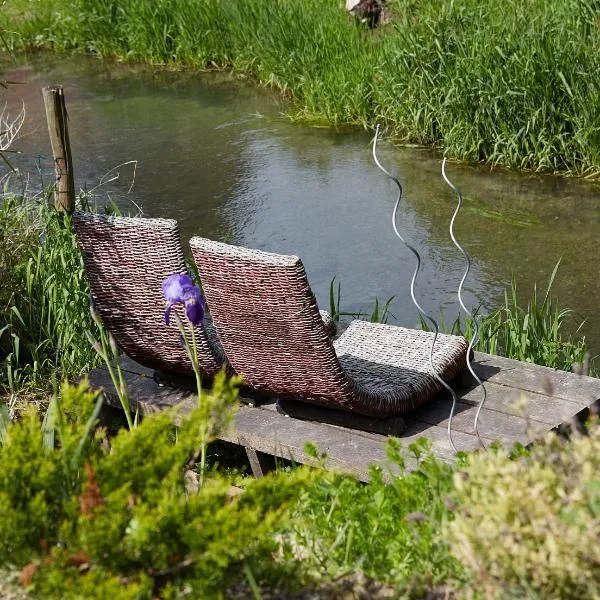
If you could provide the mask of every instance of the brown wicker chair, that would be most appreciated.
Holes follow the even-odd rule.
[[[192,375],[191,362],[181,344],[179,331],[175,325],[167,326],[164,321],[165,302],[161,290],[161,282],[171,273],[185,273],[186,269],[177,222],[173,220],[119,217],[77,212],[72,217],[91,290],[95,308],[118,344],[129,357],[148,367],[184,375]],[[213,376],[224,364],[225,358],[208,317],[203,327],[196,328],[200,365],[206,376]],[[184,319],[184,311],[179,315]]]
[[[403,415],[424,403],[442,389],[439,383],[430,373],[429,352],[433,334],[394,326],[356,321],[334,342],[328,337],[300,258],[246,249],[195,237],[190,243],[219,338],[231,365],[243,377],[246,384],[258,391],[371,416]],[[434,363],[445,381],[453,379],[464,368],[467,343],[463,337],[439,335],[433,358]]]

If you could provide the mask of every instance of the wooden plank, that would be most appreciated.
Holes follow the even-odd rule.
[[[327,457],[324,466],[351,474],[363,480],[368,480],[370,464],[376,464],[390,469],[385,448],[388,436],[359,432],[333,425],[298,420],[284,416],[271,409],[257,408],[242,405],[238,409],[232,430],[221,435],[222,439],[269,454],[305,464],[316,464],[315,459],[304,452],[306,442],[313,442]],[[134,400],[143,414],[169,408],[178,405],[183,413],[194,406],[195,400],[193,393],[161,387],[149,377],[126,372],[124,376],[134,406]],[[444,460],[453,461],[454,453],[447,439],[445,429],[434,426],[427,427],[414,425],[400,439],[404,446],[423,436],[430,439],[434,453]],[[107,371],[101,368],[93,371],[88,375],[92,387],[103,387],[109,404],[119,407],[119,402]],[[474,450],[479,446],[474,436],[456,432],[455,439],[461,449]],[[406,460],[407,468],[415,468],[417,460],[407,455]]]
[[[520,416],[547,424],[553,427],[571,418],[578,407],[574,407],[572,403],[559,398],[533,392],[529,392],[491,382],[485,381],[487,396],[485,409],[497,411],[511,415]],[[482,397],[481,387],[471,387],[458,393],[459,400],[467,404],[478,405]]]
[[[489,384],[512,388],[510,400],[501,404],[503,410],[510,412],[509,405],[514,397],[516,400],[521,392],[530,392],[534,396],[529,396],[531,400],[537,401],[542,398],[558,398],[577,405],[581,408],[589,406],[600,399],[600,379],[587,376],[582,376],[567,372],[522,362],[497,356],[476,352],[474,365],[476,373]],[[125,355],[120,359],[123,370],[138,374],[142,373],[152,377],[153,370],[140,365]],[[472,388],[463,393],[459,393],[460,397],[467,400]],[[558,407],[559,403],[555,401],[548,410]],[[496,393],[495,398],[501,399],[502,395]]]
[[[448,443],[446,446],[447,434],[445,427],[425,420],[408,417],[404,421],[404,426],[402,431],[383,434],[361,430],[350,429],[345,426],[324,422],[318,419],[306,422],[308,426],[325,424],[332,428],[339,429],[352,432],[353,436],[370,440],[380,440],[384,437],[395,436],[405,445],[414,442],[420,437],[426,437],[436,444],[440,454],[444,459],[449,461],[453,460],[454,452]],[[458,437],[466,446],[460,450],[474,450],[481,446],[472,432],[457,431]],[[274,402],[257,405],[256,409],[268,412],[277,413]],[[312,414],[316,417],[327,409],[317,408]],[[448,404],[446,414],[439,417],[439,421],[448,416],[450,405]],[[496,437],[488,439],[490,443]]]
[[[482,437],[487,438],[487,444],[496,439],[509,446],[517,442],[526,444],[538,437],[541,431],[548,431],[573,415],[571,405],[545,396],[535,395],[534,401],[529,400],[527,406],[533,408],[533,413],[528,410],[522,411],[511,402],[519,399],[519,393],[497,385],[488,385],[488,400],[480,416],[479,432]],[[337,412],[322,407],[307,405],[290,412],[291,417],[323,422],[351,428],[357,427],[364,432],[372,432],[404,438],[403,432],[409,424],[421,423],[427,427],[436,426],[446,428],[451,406],[450,395],[441,395],[398,422],[394,419],[369,420],[366,416],[363,423],[359,415],[349,415],[345,420],[332,418]],[[472,389],[467,391],[459,392],[460,401],[457,405],[456,414],[453,420],[453,430],[474,435],[474,418],[481,395],[480,390]],[[260,406],[265,410],[276,410],[274,401]],[[560,414],[560,418],[550,411],[548,407],[555,408]],[[286,401],[283,406],[290,406],[292,402]]]
[[[580,410],[589,406],[600,399],[600,379],[582,376],[481,353],[476,353],[475,371],[485,380],[488,396],[486,403],[487,408],[514,415],[522,414],[529,418],[555,426],[559,423],[569,419]],[[152,378],[154,371],[137,363],[124,355],[120,360],[122,369],[131,373],[144,374]],[[481,397],[481,390],[472,386],[466,389],[457,389],[457,395],[463,401],[469,403],[478,403]],[[364,425],[364,429],[386,433],[385,428],[389,429],[390,434],[398,433],[393,424],[382,422],[376,424],[374,419],[371,425]],[[251,404],[274,401],[256,394],[251,394],[243,390],[240,395],[243,402]],[[523,398],[525,402],[524,411],[517,406]],[[338,421],[337,416],[331,418],[343,426],[344,422]],[[553,395],[547,395],[551,388],[555,391]],[[576,404],[579,410],[574,410],[571,404]],[[577,392],[579,383],[583,392]]]
[[[381,418],[370,417],[286,399],[280,399],[277,403],[277,410],[292,418],[311,421],[317,421],[348,428],[385,435],[400,436],[406,428],[405,420],[401,417]],[[274,407],[274,403],[267,403],[260,405],[267,409]]]
[[[600,399],[600,379],[576,374],[541,366],[477,352],[475,356],[476,365],[475,370],[479,376],[493,383],[517,389],[562,399],[577,405],[581,408],[589,406]]]
[[[292,460],[299,463],[314,464],[314,459],[304,453],[306,442],[313,442],[320,451],[327,454],[326,467],[353,474],[362,480],[367,480],[369,467],[373,464],[394,469],[389,463],[386,451],[387,436],[375,434],[363,435],[355,431],[331,425],[302,421],[283,416],[277,413],[249,407],[240,406],[235,421],[235,429],[221,437],[227,441],[255,448],[257,450]],[[434,426],[427,428],[412,424],[399,440],[404,448],[421,437],[427,437],[431,443],[433,453],[446,462],[452,462],[455,456],[443,428]],[[457,431],[453,440],[462,450],[476,450],[479,446],[477,438]],[[414,469],[417,465],[416,459],[406,452],[405,456],[407,468]]]
[[[138,363],[125,354],[122,354],[119,358],[119,363],[121,367],[122,371],[140,375],[144,375],[153,378],[154,374],[154,369],[149,368],[142,365]]]
[[[243,445],[258,457],[263,453],[288,459],[301,463],[314,464],[315,460],[304,452],[305,444],[310,441],[327,454],[326,467],[351,473],[363,480],[368,479],[369,464],[388,465],[385,445],[389,434],[398,435],[403,447],[424,436],[430,440],[434,454],[448,462],[454,460],[454,451],[447,437],[447,425],[450,407],[450,398],[442,395],[405,419],[406,429],[402,432],[383,420],[371,420],[377,428],[377,433],[352,429],[352,422],[356,423],[356,415],[330,415],[340,412],[305,404],[300,410],[305,421],[277,413],[275,399],[266,399],[255,407],[242,405],[237,412],[233,429],[222,436],[224,440]],[[476,369],[487,381],[488,401],[481,413],[479,430],[486,444],[498,439],[509,446],[516,442],[527,444],[543,433],[570,419],[580,410],[600,397],[600,381],[484,354],[478,353]],[[193,392],[158,385],[152,377],[153,372],[124,357],[121,362],[132,400],[137,401],[143,413],[180,405],[182,411],[190,410],[196,403]],[[473,432],[473,421],[481,395],[481,389],[472,387],[457,390],[460,399],[453,423],[453,441],[459,450],[475,450],[481,446]],[[93,384],[111,390],[112,384],[105,370],[99,369],[89,374]],[[523,413],[516,404],[523,394],[527,397]],[[416,466],[416,459],[409,457],[406,464],[410,469]],[[584,393],[578,395],[576,385],[581,381],[584,385]],[[260,402],[260,397],[248,394],[246,401]],[[111,403],[117,402],[115,395],[108,393]],[[558,392],[548,396],[549,391]]]
[[[388,437],[381,436],[377,439],[370,439],[355,435],[351,430],[337,429],[328,425],[297,420],[286,417],[277,413],[244,406],[240,406],[236,415],[233,429],[219,436],[224,440],[252,448],[260,452],[287,459],[297,463],[314,465],[320,462],[305,452],[307,442],[315,444],[319,451],[327,455],[323,465],[327,468],[351,474],[362,480],[368,480],[370,464],[388,465],[388,461],[385,446]],[[416,467],[415,460],[406,459],[410,466]]]
[[[481,437],[486,438],[486,446],[493,440],[499,441],[506,446],[511,446],[517,442],[524,444],[528,444],[543,433],[550,430],[551,426],[522,416],[508,414],[497,411],[483,409],[480,415],[478,429]],[[441,400],[437,399],[417,410],[407,421],[414,421],[447,429],[451,404],[449,400]],[[452,431],[474,435],[474,421],[477,410],[477,405],[458,402],[452,423]]]
[[[327,452],[326,466],[352,474],[362,479],[367,479],[369,464],[374,463],[382,464],[388,461],[385,451],[386,436],[380,436],[375,440],[362,438],[353,434],[351,430],[345,430],[345,435],[340,437],[333,434],[334,426],[291,419],[274,411],[260,409],[241,405],[236,414],[233,428],[219,437],[224,440],[261,452],[305,464],[319,464],[303,451],[307,442],[314,442],[322,452]],[[193,393],[161,387],[149,377],[128,372],[123,372],[133,406],[135,402],[143,415],[179,405],[182,413],[193,408],[195,401]],[[101,368],[91,371],[88,378],[93,388],[103,388],[107,401],[110,405],[121,407],[107,370]]]
[[[252,448],[246,446],[245,451],[254,477],[258,478],[263,476],[273,469],[274,465],[273,457],[271,455],[259,452]]]
[[[123,375],[125,383],[128,389],[132,412],[138,408],[143,415],[179,406],[183,412],[191,410],[196,405],[196,398],[193,392],[159,386],[152,378],[142,375],[124,371]],[[109,404],[121,408],[120,403],[108,371],[102,367],[92,370],[88,375],[88,379],[92,388],[103,388]]]
[[[487,378],[485,382],[488,396],[486,403],[486,408],[548,424],[553,427],[572,418],[576,414],[600,399],[600,379],[582,376],[481,353],[476,353],[475,371],[483,378]],[[345,414],[338,411],[338,416],[331,411],[331,422],[344,426],[391,435],[398,435],[401,424],[385,419],[366,420],[362,423],[352,421],[357,416],[339,416]],[[457,394],[462,402],[477,404],[481,398],[481,389],[472,386],[466,389],[457,389]],[[123,355],[121,362],[123,370],[133,373],[141,373],[153,377],[153,370],[142,366]],[[241,402],[252,404],[261,403],[271,403],[275,401],[241,390]],[[323,415],[307,414],[314,410],[306,408],[306,415],[297,414],[298,418],[315,419],[323,418]],[[583,392],[576,391],[581,383]],[[552,390],[554,395],[547,395]],[[324,410],[316,407],[317,411]]]

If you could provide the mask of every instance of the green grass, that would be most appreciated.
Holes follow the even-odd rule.
[[[84,334],[85,329],[96,331],[89,310],[89,291],[81,257],[76,241],[70,218],[56,212],[45,198],[33,198],[26,192],[24,196],[6,195],[0,206],[0,387],[7,393],[15,395],[36,390],[48,390],[52,377],[57,380],[82,374],[98,362],[95,354]]]
[[[482,331],[482,344],[485,351],[502,355],[522,361],[534,363],[565,370],[571,370],[574,363],[583,363],[586,355],[585,339],[579,336],[580,324],[573,336],[565,332],[565,326],[573,316],[573,310],[559,308],[550,294],[559,266],[558,262],[552,273],[543,299],[539,297],[537,286],[534,282],[532,297],[524,307],[519,301],[516,285],[513,279],[510,289],[505,291],[504,306],[494,311],[484,319]]]
[[[393,475],[373,467],[369,484],[365,485],[351,478],[340,476],[310,487],[301,496],[296,509],[298,521],[291,537],[286,540],[296,549],[296,554],[306,554],[305,564],[322,578],[337,578],[344,574],[362,572],[371,580],[392,584],[400,598],[412,587],[414,597],[425,597],[423,590],[445,584],[461,586],[465,579],[463,567],[452,557],[449,547],[440,536],[442,523],[452,518],[451,504],[448,500],[452,493],[454,468],[434,458],[424,440],[411,445],[407,453],[418,462],[413,472],[405,471],[404,462],[407,451],[402,450],[395,439],[388,444],[388,455],[396,469]]]
[[[290,113],[294,119],[334,125],[349,124],[369,128],[380,122],[397,141],[438,146],[452,157],[516,168],[594,176],[600,172],[600,15],[600,6],[588,0],[489,0],[390,0],[391,20],[374,33],[347,16],[339,0],[82,0],[32,2],[27,0],[8,0],[0,19],[6,41],[14,48],[72,49],[127,60],[204,69],[229,69],[278,89],[293,100]]]
[[[573,334],[566,332],[574,315],[572,310],[559,307],[551,294],[561,261],[555,265],[542,299],[539,297],[537,283],[533,283],[533,292],[525,306],[520,300],[515,279],[511,283],[510,289],[505,290],[503,305],[478,319],[480,328],[478,341],[475,346],[475,350],[558,369],[570,371],[575,364],[589,364],[589,359],[585,338],[579,334],[583,322],[578,326]],[[471,340],[474,332],[472,319],[457,318],[452,324],[447,323],[442,314],[439,323],[441,331],[456,334],[463,334]],[[421,327],[426,330],[430,330],[428,325],[421,317]],[[592,365],[592,374],[596,373]]]

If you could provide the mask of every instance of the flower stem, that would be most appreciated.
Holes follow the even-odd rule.
[[[195,331],[195,327],[191,325],[192,348],[190,353],[192,364],[196,379],[197,393],[197,401],[199,408],[202,404],[202,386],[201,375],[198,358],[196,336]],[[200,436],[201,434],[200,447],[200,462],[199,485],[199,491],[203,485],[206,468],[207,440],[207,431],[208,415],[206,415],[202,422]]]
[[[201,373],[198,358],[198,349],[194,324],[190,324],[191,330],[191,345],[186,332],[186,327],[180,318],[175,316],[178,327],[184,344],[191,362],[195,377],[197,392],[197,403],[198,407],[202,407],[202,384]],[[200,430],[200,457],[199,480],[199,490],[202,488],[206,469],[207,441],[208,433],[208,419],[209,415],[205,413]]]

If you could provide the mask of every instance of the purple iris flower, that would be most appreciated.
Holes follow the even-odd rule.
[[[163,282],[161,286],[163,294],[167,302],[165,313],[165,321],[168,326],[170,319],[170,312],[174,304],[184,304],[187,317],[193,325],[197,326],[202,323],[204,316],[204,299],[200,290],[193,282],[191,278],[186,274],[171,274]]]

